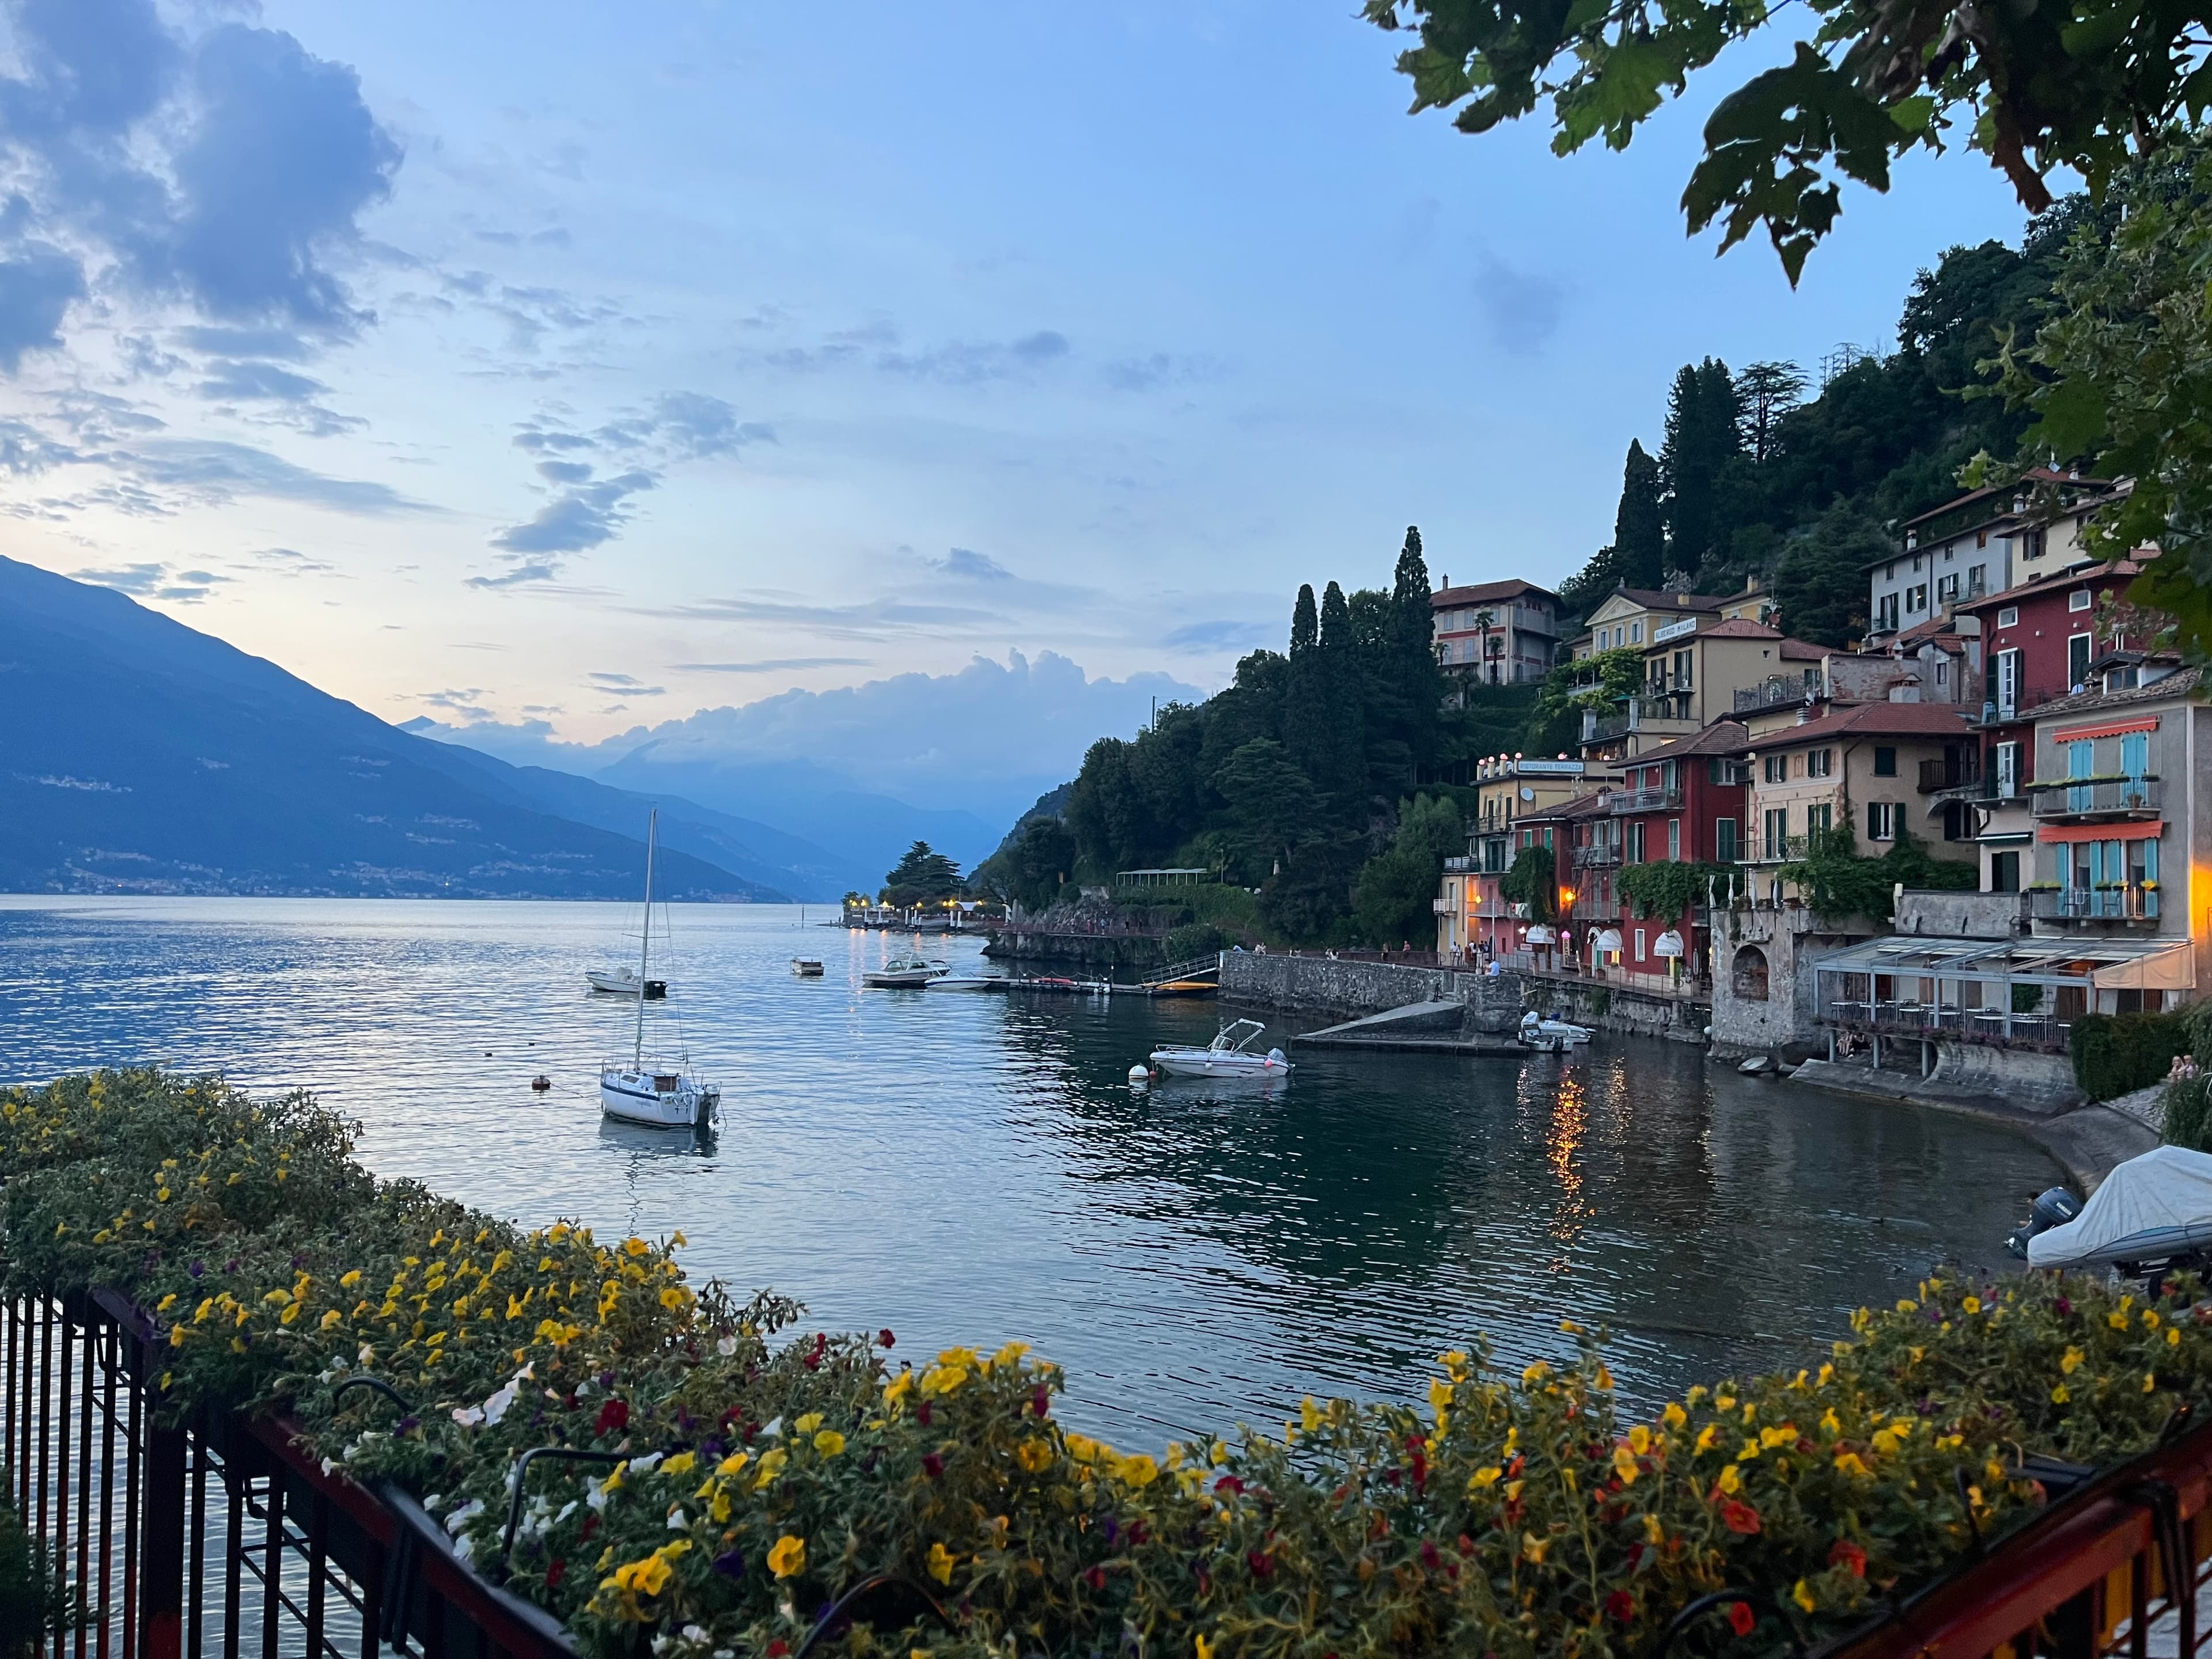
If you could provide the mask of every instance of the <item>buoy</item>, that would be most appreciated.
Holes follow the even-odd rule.
[[[530,1086],[533,1091],[550,1091],[552,1086],[550,1078],[541,1073],[532,1079]]]
[[[1133,1085],[1142,1085],[1149,1083],[1151,1073],[1146,1066],[1139,1065],[1133,1065],[1129,1069],[1127,1080]]]

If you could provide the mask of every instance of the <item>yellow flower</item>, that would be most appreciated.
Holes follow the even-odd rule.
[[[1551,1375],[1551,1369],[1546,1362],[1539,1360],[1528,1366],[1521,1375],[1523,1384],[1532,1386]]]
[[[734,1476],[741,1471],[750,1460],[749,1453],[740,1450],[725,1458],[717,1465],[716,1474],[725,1477]]]
[[[1522,1546],[1522,1556],[1532,1564],[1541,1564],[1549,1547],[1549,1540],[1540,1539],[1532,1533],[1524,1533]]]
[[[2154,1392],[2156,1386],[2154,1374],[2147,1373],[2144,1377],[2142,1391],[2147,1394]]]
[[[884,1397],[886,1404],[895,1404],[912,1389],[915,1379],[910,1368],[904,1369],[885,1387]]]
[[[1441,1379],[1431,1379],[1427,1389],[1428,1398],[1433,1409],[1441,1413],[1453,1402],[1453,1384]]]
[[[1963,1298],[1961,1304],[1963,1310],[1969,1315],[1978,1315],[1982,1310],[1982,1304],[1978,1297],[1971,1294]]]
[[[755,1490],[763,1490],[780,1475],[787,1462],[787,1451],[779,1447],[764,1453],[759,1462],[759,1469],[754,1485]]]
[[[2114,1330],[2124,1331],[2127,1329],[2130,1322],[2126,1312],[2117,1310],[2107,1316],[2107,1325]]]
[[[660,1291],[659,1300],[665,1308],[674,1310],[683,1307],[689,1299],[688,1294],[682,1287],[671,1285]]]
[[[696,1459],[694,1452],[687,1450],[666,1458],[660,1466],[661,1474],[670,1477],[675,1477],[689,1473],[696,1465]]]
[[[2050,1398],[2053,1403],[2066,1404],[2070,1399],[2070,1389],[2063,1382],[2052,1389]]]
[[[171,1292],[165,1296],[157,1306],[155,1312],[167,1312],[178,1298],[176,1292]]]
[[[786,1534],[771,1547],[768,1556],[768,1564],[775,1576],[779,1579],[794,1577],[805,1569],[806,1545],[803,1539]]]
[[[1488,1466],[1478,1469],[1469,1480],[1469,1492],[1486,1488],[1499,1480],[1503,1473],[1500,1468],[1494,1466]]]
[[[793,1425],[795,1432],[801,1435],[810,1435],[821,1427],[824,1419],[822,1413],[814,1412],[804,1414],[795,1419]]]
[[[1708,1424],[1701,1431],[1694,1444],[1695,1453],[1702,1454],[1713,1449],[1717,1441],[1718,1429],[1717,1425]]]
[[[1202,1633],[1194,1633],[1195,1659],[1215,1659],[1216,1647]]]
[[[1316,1401],[1310,1395],[1304,1397],[1301,1406],[1301,1422],[1305,1431],[1310,1434],[1318,1431],[1322,1421],[1322,1413]]]
[[[319,1322],[319,1328],[327,1331],[340,1322],[343,1316],[337,1309],[327,1310]]]
[[[1723,1467],[1716,1483],[1723,1493],[1733,1495],[1740,1490],[1741,1484],[1737,1465],[1732,1463]]]
[[[1838,1472],[1858,1477],[1870,1477],[1873,1472],[1856,1452],[1846,1449],[1835,1458],[1835,1467]]]
[[[949,1585],[958,1558],[946,1549],[941,1542],[933,1542],[931,1547],[927,1559],[927,1571],[941,1584]]]
[[[625,1241],[624,1247],[626,1253],[633,1258],[645,1256],[650,1248],[642,1238],[633,1237]]]
[[[2060,1360],[2060,1367],[2063,1374],[2069,1375],[2083,1363],[2086,1358],[2084,1352],[2077,1346],[2068,1346]]]
[[[672,1574],[672,1567],[658,1552],[652,1555],[624,1565],[617,1569],[614,1577],[617,1587],[645,1595],[657,1595],[665,1585]]]
[[[922,1376],[921,1386],[925,1395],[950,1395],[957,1391],[967,1380],[969,1373],[965,1366],[940,1364],[933,1367]]]
[[[2142,1312],[2141,1322],[2146,1330],[2156,1330],[2160,1323],[2160,1317],[2154,1310],[2146,1307]]]
[[[1680,1429],[1687,1421],[1687,1413],[1680,1404],[1669,1401],[1662,1413],[1662,1420],[1671,1429]]]
[[[1818,1607],[1816,1599],[1804,1579],[1801,1578],[1796,1583],[1792,1592],[1792,1598],[1802,1609],[1809,1614]]]
[[[991,1365],[997,1368],[1012,1368],[1030,1351],[1030,1345],[1019,1342],[1008,1342],[992,1356]]]
[[[1763,1448],[1770,1449],[1791,1443],[1797,1438],[1797,1431],[1793,1424],[1786,1423],[1781,1425],[1762,1429],[1759,1438]]]
[[[846,1447],[845,1437],[836,1430],[823,1429],[814,1435],[812,1443],[817,1451],[826,1457],[834,1457],[842,1454]]]
[[[1761,1454],[1761,1448],[1757,1439],[1747,1438],[1737,1455],[1739,1462],[1756,1460]]]
[[[2168,1326],[2166,1334],[2166,1340],[2169,1346],[2179,1346],[2181,1339],[2179,1327]]]
[[[1655,1547],[1664,1543],[1665,1534],[1663,1525],[1657,1516],[1648,1514],[1643,1516],[1646,1541]]]
[[[1645,1425],[1637,1425],[1631,1428],[1626,1437],[1629,1448],[1635,1454],[1641,1455],[1650,1451],[1652,1438],[1650,1430]]]
[[[1641,1473],[1635,1454],[1626,1445],[1616,1447],[1613,1460],[1614,1472],[1624,1486],[1632,1485]]]
[[[1148,1486],[1157,1480],[1160,1471],[1155,1460],[1148,1455],[1139,1455],[1121,1459],[1116,1471],[1123,1481],[1130,1486],[1139,1489]]]
[[[1525,1482],[1522,1480],[1517,1479],[1507,1482],[1503,1489],[1504,1496],[1509,1504],[1518,1501]]]
[[[1820,1425],[1823,1431],[1832,1438],[1841,1434],[1841,1423],[1834,1409],[1831,1407],[1824,1412]]]
[[[1049,1442],[1041,1437],[1032,1437],[1023,1442],[1016,1452],[1017,1461],[1024,1470],[1032,1474],[1039,1474],[1049,1468],[1054,1460],[1054,1453]]]
[[[1898,1450],[1904,1437],[1897,1427],[1885,1426],[1871,1437],[1872,1448],[1878,1453],[1886,1455],[1894,1455]]]

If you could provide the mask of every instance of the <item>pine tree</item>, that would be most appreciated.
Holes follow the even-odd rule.
[[[1808,381],[1804,370],[1793,362],[1761,362],[1749,366],[1735,378],[1735,391],[1741,417],[1742,441],[1755,462],[1764,464],[1773,449],[1777,426],[1782,416],[1799,403]]]
[[[1709,357],[1698,366],[1686,365],[1679,371],[1670,394],[1665,438],[1658,465],[1665,493],[1668,536],[1668,564],[1685,571],[1695,571],[1714,554],[1726,554],[1733,527],[1718,522],[1717,488],[1723,468],[1742,450],[1738,403],[1734,380],[1723,362]]]
[[[1302,584],[1297,595],[1290,639],[1290,652],[1294,659],[1300,653],[1316,644],[1317,636],[1316,615],[1314,592],[1310,584]]]
[[[1626,454],[1613,543],[1607,550],[1609,573],[1619,584],[1651,589],[1662,582],[1667,561],[1665,515],[1661,496],[1660,465],[1632,439]]]

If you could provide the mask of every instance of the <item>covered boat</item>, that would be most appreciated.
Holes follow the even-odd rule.
[[[1188,1046],[1167,1047],[1153,1051],[1149,1057],[1152,1066],[1168,1075],[1185,1077],[1286,1079],[1294,1067],[1279,1048],[1260,1054],[1251,1052],[1249,1045],[1266,1031],[1263,1023],[1245,1018],[1224,1025],[1211,1043],[1203,1048]]]
[[[2113,1168],[2073,1220],[2035,1234],[2027,1243],[2027,1261],[2035,1267],[2068,1268],[2165,1262],[2212,1249],[2212,1155],[2164,1145]]]
[[[1518,1033],[1519,1041],[1524,1045],[1540,1051],[1563,1052],[1573,1047],[1589,1043],[1593,1035],[1592,1030],[1531,1011],[1524,1014]]]

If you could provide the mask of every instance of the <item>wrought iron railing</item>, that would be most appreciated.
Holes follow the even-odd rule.
[[[2137,885],[2105,888],[2066,887],[2033,890],[2030,894],[2031,914],[2035,919],[2048,921],[2155,921],[2159,915],[2159,891]]]
[[[2060,781],[2032,786],[2033,816],[2039,819],[2075,817],[2124,817],[2154,814],[2161,809],[2162,782],[2154,775],[2075,783]]]
[[[1632,814],[1647,811],[1679,810],[1682,802],[1682,790],[1679,787],[1645,787],[1610,792],[1608,810],[1614,815]]]

